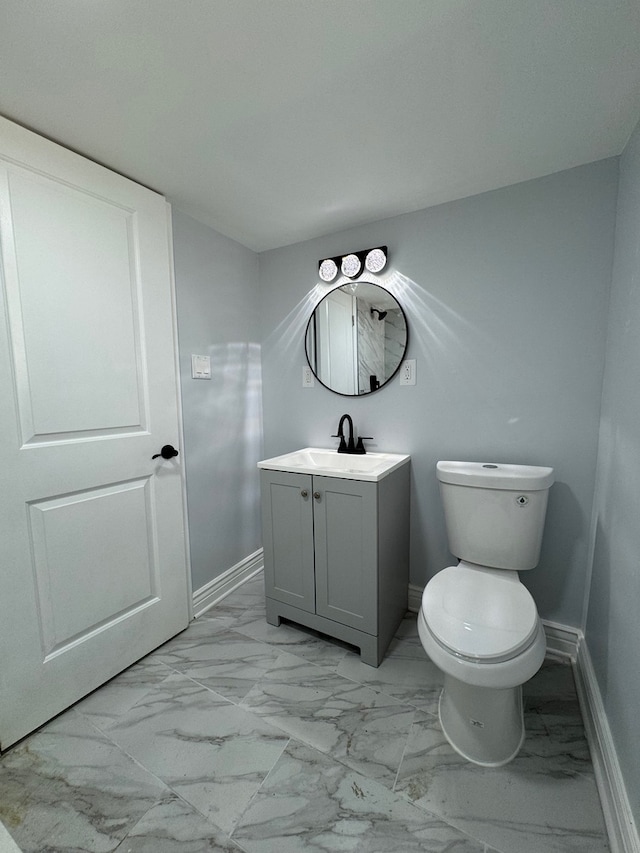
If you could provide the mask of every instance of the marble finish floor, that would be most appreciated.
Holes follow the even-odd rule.
[[[525,688],[527,738],[519,756],[508,766],[491,770],[467,763],[449,747],[438,725],[437,704],[442,677],[420,647],[414,615],[409,613],[378,670],[361,663],[353,649],[289,624],[274,628],[265,622],[262,578],[258,577],[241,587],[172,640],[0,757],[0,819],[23,851],[91,851],[97,853],[298,853],[412,853],[605,853],[609,848],[570,666],[549,659]]]

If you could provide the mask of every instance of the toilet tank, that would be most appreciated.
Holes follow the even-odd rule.
[[[549,489],[554,480],[552,468],[491,463],[478,463],[454,461],[439,461],[437,465],[437,476],[439,480],[450,550],[459,559],[490,567],[520,571],[534,568],[539,560]]]

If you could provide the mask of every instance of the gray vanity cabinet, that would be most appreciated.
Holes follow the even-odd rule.
[[[268,470],[261,470],[262,512],[267,619],[271,624],[279,625],[282,618],[313,628],[359,647],[362,660],[374,666],[379,664],[396,629],[407,610],[409,514],[409,467],[406,463],[378,482]]]

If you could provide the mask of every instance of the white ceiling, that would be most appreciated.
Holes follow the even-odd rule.
[[[257,252],[529,179],[620,153],[640,115],[640,0],[0,0],[0,113],[166,194],[175,205]]]

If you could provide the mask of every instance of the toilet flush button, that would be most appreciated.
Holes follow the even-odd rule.
[[[522,507],[526,506],[528,504],[529,500],[527,496],[525,495],[521,495],[516,498],[516,500],[517,504]]]

